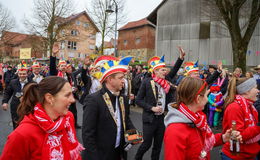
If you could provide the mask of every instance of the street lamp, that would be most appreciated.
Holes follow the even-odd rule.
[[[115,0],[113,0],[114,3],[116,8],[115,9],[116,16],[115,31],[114,46],[114,50],[116,58],[118,56],[117,51],[117,39],[116,41],[117,37],[117,23],[118,9],[118,5]],[[105,11],[108,13],[112,13],[115,11],[111,9],[113,8],[111,7],[113,6],[109,5],[107,10]]]

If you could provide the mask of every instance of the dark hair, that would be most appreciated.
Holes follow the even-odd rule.
[[[55,76],[50,76],[44,79],[38,84],[34,82],[35,83],[30,83],[25,86],[23,90],[23,96],[20,104],[18,107],[17,112],[19,116],[18,124],[24,117],[24,116],[34,112],[34,106],[38,103],[39,103],[43,104],[45,100],[44,97],[46,93],[48,93],[54,96],[55,95],[59,92],[68,81],[63,78]]]
[[[191,104],[193,102],[197,95],[204,95],[207,89],[207,86],[204,86],[204,88],[202,88],[205,82],[202,80],[198,78],[186,77],[180,82],[180,83],[177,88],[177,105],[173,107],[175,107],[175,108],[179,106],[181,102],[182,102],[187,105]],[[197,93],[200,92],[199,94]]]
[[[228,91],[227,89],[228,94],[225,100],[224,107],[225,108],[234,101],[235,97],[235,96],[237,93],[236,86],[237,86],[249,79],[249,78],[244,77],[242,78],[238,78],[234,76],[233,76],[231,80],[229,82],[228,87]]]

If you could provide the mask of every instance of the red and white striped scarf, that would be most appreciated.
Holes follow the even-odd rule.
[[[60,77],[64,78],[64,76],[62,72],[60,71],[59,70],[57,76]]]
[[[154,75],[156,74],[152,74],[152,76],[153,80],[163,88],[166,94],[168,93],[170,89],[170,85],[166,79],[157,77],[157,76]]]
[[[37,104],[34,108],[34,113],[33,115],[37,121],[39,125],[48,135],[46,136],[42,151],[42,154],[43,158],[41,159],[52,160],[52,159],[59,160],[63,160],[67,159],[72,160],[79,160],[81,159],[80,154],[80,152],[84,149],[82,145],[78,142],[76,138],[75,131],[71,126],[71,122],[70,118],[74,118],[67,114],[67,115],[60,117],[55,121],[51,120],[51,119],[47,114],[41,105],[42,104]],[[70,157],[66,159],[64,151],[69,151]]]
[[[258,113],[254,106],[253,105],[254,102],[245,98],[240,95],[236,95],[235,98],[235,102],[239,104],[242,108],[244,115],[245,128],[252,127],[252,126],[256,126],[258,122]],[[257,135],[257,136],[253,138],[246,141],[245,143],[248,144],[258,142],[260,139],[260,134]]]
[[[198,129],[202,132],[202,136],[204,137],[204,143],[203,150],[207,152],[208,153],[214,146],[216,139],[215,141],[215,137],[207,123],[207,119],[205,114],[201,111],[195,113],[190,110],[184,103],[181,103],[178,110],[182,113],[194,123]]]

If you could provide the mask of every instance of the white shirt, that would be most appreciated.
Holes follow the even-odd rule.
[[[159,84],[155,83],[156,87],[157,85],[158,91],[158,97],[157,102],[160,101],[162,105],[161,104],[162,109],[162,113],[158,114],[157,112],[156,115],[162,115],[163,114],[165,110],[166,100],[166,94],[164,90]],[[161,94],[161,98],[159,98],[159,94]]]
[[[116,148],[120,145],[121,133],[122,124],[121,123],[121,116],[120,112],[118,98],[120,97],[116,96],[116,104],[115,102],[116,107],[115,107],[116,109],[115,114],[115,118],[117,122],[117,133],[115,147]],[[115,93],[111,91],[110,91],[113,95]]]
[[[94,93],[100,90],[101,88],[101,84],[99,80],[95,78],[91,77],[92,82],[91,87],[89,93],[90,94]]]
[[[118,97],[116,97],[116,109],[115,113],[117,124],[117,132],[116,141],[115,148],[116,148],[120,145],[121,133],[121,122],[120,111],[118,103]]]
[[[34,73],[34,81],[39,84],[40,82],[43,78],[40,74],[36,75]]]

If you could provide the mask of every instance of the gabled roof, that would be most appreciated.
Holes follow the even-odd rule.
[[[147,25],[149,25],[153,27],[155,27],[151,22],[146,19],[148,18],[143,18],[143,19],[136,21],[129,22],[125,25],[119,29],[119,31],[124,30],[135,28]]]
[[[21,43],[29,38],[37,38],[41,39],[44,38],[39,36],[33,35],[20,33],[7,31],[5,31],[3,32],[2,41],[3,41],[7,44],[14,45],[22,44]]]
[[[98,32],[100,32],[98,28],[94,22],[87,13],[86,11],[83,11],[77,14],[74,14],[66,18],[60,17],[58,17],[58,20],[60,24],[68,23],[76,19],[82,15],[88,16],[87,17],[93,25],[94,27],[97,31]]]
[[[152,12],[148,15],[147,19],[155,25],[157,24],[157,13],[158,9],[168,0],[163,0]]]

